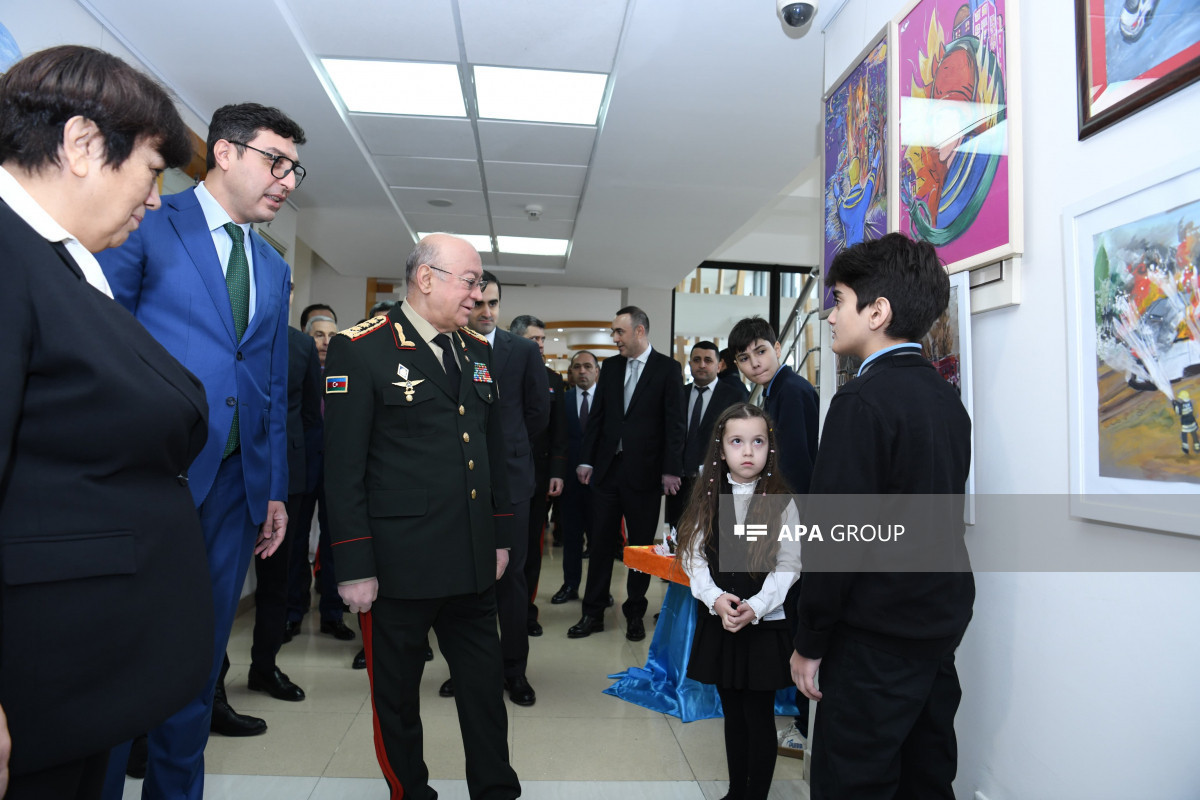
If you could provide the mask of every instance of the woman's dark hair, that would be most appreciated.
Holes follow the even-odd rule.
[[[776,435],[769,415],[759,407],[746,403],[736,403],[725,410],[715,422],[712,439],[708,443],[702,473],[696,480],[677,528],[679,557],[686,560],[692,548],[703,553],[711,537],[717,533],[720,498],[732,496],[728,464],[724,459],[722,446],[726,428],[730,420],[764,419],[768,433],[768,457],[755,489],[756,500],[750,504],[744,523],[767,523],[775,531],[775,523],[780,523],[788,503],[791,490],[779,469]],[[779,546],[777,535],[768,535],[755,543],[746,545],[749,550],[748,562],[755,573],[765,573],[773,569]]]
[[[0,163],[10,162],[31,173],[58,164],[65,123],[76,115],[92,121],[103,135],[106,165],[113,168],[123,165],[139,142],[151,142],[169,168],[186,165],[193,155],[190,136],[167,91],[159,84],[112,54],[82,46],[70,45],[46,49],[24,58],[0,78]]]

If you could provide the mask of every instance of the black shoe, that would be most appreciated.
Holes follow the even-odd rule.
[[[125,770],[125,774],[129,777],[142,780],[146,774],[148,758],[148,744],[146,735],[142,734],[133,739]]]
[[[366,664],[365,649],[361,649],[355,656],[352,662],[352,669],[359,670],[366,669]]]
[[[643,619],[640,617],[631,617],[627,619],[627,625],[626,638],[631,641],[641,641],[646,637]]]
[[[289,642],[301,632],[301,621],[287,621],[285,625],[283,641],[285,643]]]
[[[295,684],[276,666],[269,673],[265,673],[252,667],[249,672],[248,683],[248,688],[255,691],[262,691],[270,694],[273,698],[286,701],[297,702],[305,699],[305,692]]]
[[[507,690],[511,701],[515,704],[522,706],[532,706],[536,700],[536,696],[534,691],[524,676],[514,678],[506,679],[505,684]]]
[[[568,637],[573,639],[584,638],[593,633],[604,631],[603,619],[584,614],[577,624],[568,629]]]
[[[330,634],[339,640],[347,641],[355,639],[355,633],[341,620],[322,620],[320,627],[320,632],[326,634]]]
[[[431,647],[427,645],[425,656],[425,661],[429,662],[434,660],[434,654]]]
[[[232,737],[242,737],[259,735],[267,732],[267,725],[264,719],[236,713],[229,705],[224,690],[218,690],[214,697],[210,727],[211,732]]]
[[[454,697],[454,689],[452,681],[452,678],[445,681],[439,688],[438,693],[440,697]]]
[[[615,600],[613,595],[609,594],[607,600],[606,608],[612,608],[615,604]]]
[[[551,597],[551,604],[563,604],[570,601],[580,599],[576,589],[568,584],[564,584],[556,594]]]
[[[543,629],[539,622],[535,620],[527,622],[527,634],[531,637],[539,637],[543,635]]]

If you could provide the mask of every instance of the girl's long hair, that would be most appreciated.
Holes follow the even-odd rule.
[[[773,533],[745,546],[749,549],[749,564],[755,574],[772,571],[779,548],[774,523],[779,523],[787,506],[791,490],[780,471],[776,437],[772,420],[761,408],[744,402],[729,406],[715,422],[712,439],[708,442],[702,472],[696,480],[677,528],[679,552],[686,568],[692,566],[686,562],[693,547],[699,552],[704,553],[712,535],[717,535],[720,497],[731,496],[732,487],[729,481],[729,467],[723,456],[723,442],[728,421],[762,418],[767,426],[768,457],[755,489],[755,498],[748,508],[745,523],[767,523]]]

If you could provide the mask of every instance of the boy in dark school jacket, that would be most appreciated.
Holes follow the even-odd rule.
[[[958,764],[953,720],[961,697],[953,656],[971,616],[975,585],[969,569],[956,572],[810,572],[806,563],[800,595],[792,675],[802,693],[819,701],[814,729],[811,798],[954,798],[951,786]],[[970,420],[957,394],[924,357],[919,342],[948,304],[949,282],[932,245],[893,234],[848,248],[834,259],[827,277],[837,303],[829,317],[834,353],[860,357],[864,362],[857,376],[838,391],[828,409],[809,495],[963,494],[970,464]]]

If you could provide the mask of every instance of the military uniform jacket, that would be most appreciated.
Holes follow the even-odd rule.
[[[405,599],[436,598],[483,591],[495,582],[496,548],[511,545],[511,517],[496,512],[509,506],[497,388],[490,367],[490,348],[485,339],[465,329],[450,334],[462,374],[454,387],[440,360],[397,305],[385,316],[376,317],[334,337],[327,354],[325,378],[325,486],[338,582],[378,578],[380,596]]]

